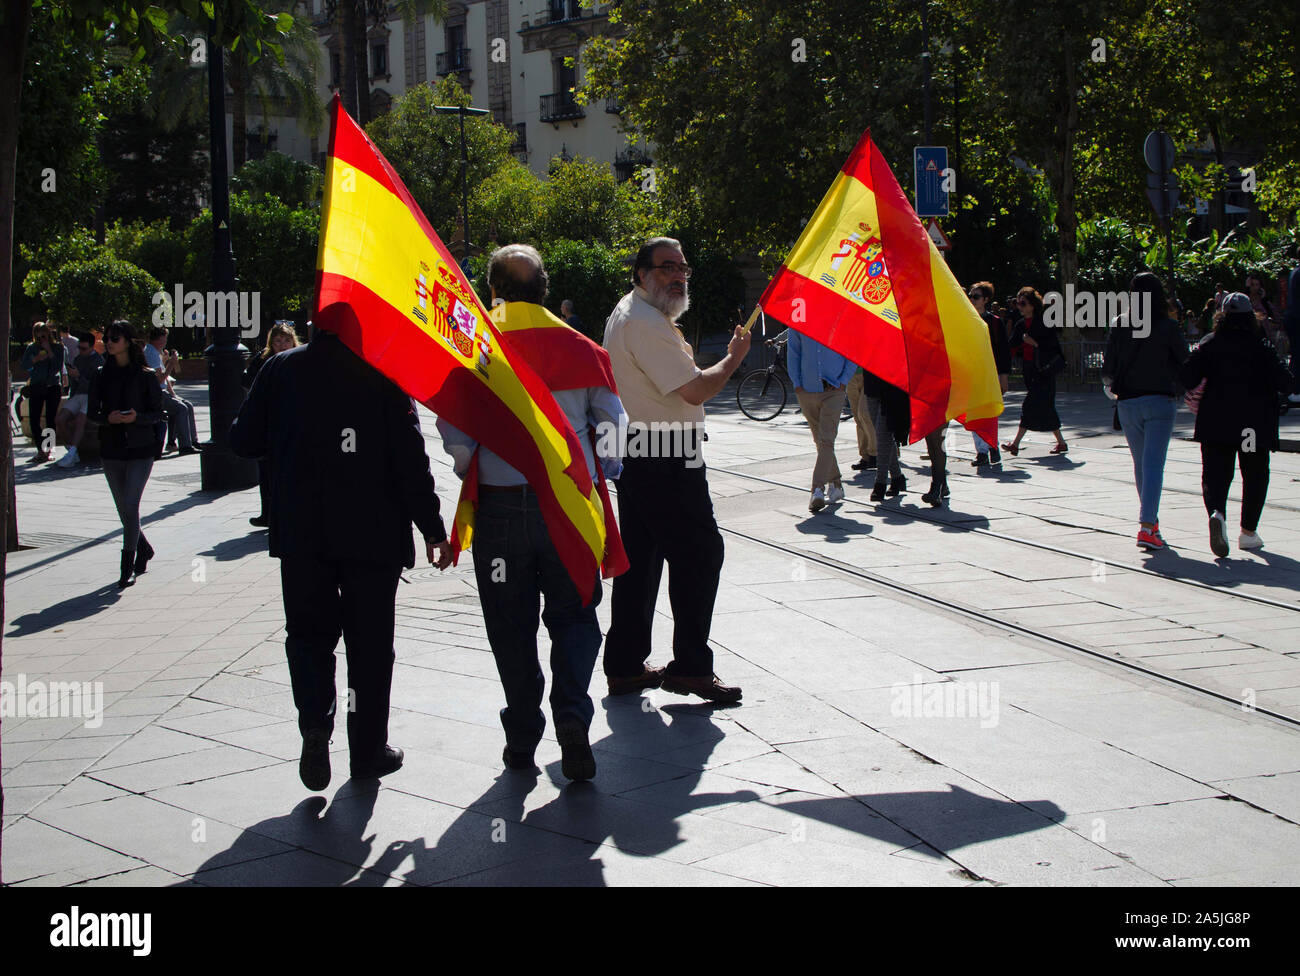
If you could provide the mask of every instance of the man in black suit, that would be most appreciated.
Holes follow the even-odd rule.
[[[319,331],[311,342],[270,359],[260,371],[231,429],[231,446],[239,456],[265,459],[269,468],[269,555],[280,559],[287,634],[286,649],[303,746],[299,774],[309,790],[322,791],[330,781],[329,742],[335,715],[334,650],[341,635],[346,647],[349,686],[347,724],[352,778],[373,778],[396,771],[402,765],[403,751],[387,744],[389,701],[394,660],[395,596],[401,569],[416,564],[411,522],[421,531],[430,563],[450,562],[450,551],[414,402],[392,383],[354,354],[333,334]]]

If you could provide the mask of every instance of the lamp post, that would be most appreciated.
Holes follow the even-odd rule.
[[[464,252],[462,262],[468,259],[471,243],[468,209],[468,166],[469,162],[465,130],[465,115],[489,115],[490,111],[466,106],[434,106],[434,112],[445,115],[455,114],[459,116],[460,134],[462,157],[460,163],[462,187],[462,207],[464,238]]]
[[[243,401],[242,374],[248,350],[240,343],[239,299],[236,290],[235,265],[230,235],[223,51],[217,42],[216,25],[214,21],[209,27],[207,39],[209,93],[211,209],[213,225],[212,288],[215,296],[227,296],[223,315],[216,315],[212,325],[212,344],[207,348],[211,437],[200,457],[202,489],[206,491],[239,490],[257,484],[257,467],[254,461],[237,457],[231,449],[229,439],[230,427]]]

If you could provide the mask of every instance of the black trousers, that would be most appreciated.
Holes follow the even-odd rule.
[[[390,694],[394,661],[395,596],[401,567],[361,561],[328,561],[307,557],[281,558],[281,579],[287,631],[286,649],[300,732],[333,731],[336,700],[334,651],[341,635],[346,648],[349,712],[346,720],[352,762],[369,762],[387,743]]]
[[[925,440],[930,460],[932,481],[938,483],[946,480],[946,453],[944,447],[945,436],[949,425],[945,423],[925,436]]]
[[[607,677],[631,677],[640,673],[651,652],[651,631],[664,563],[669,568],[669,596],[674,620],[673,661],[668,664],[669,672],[686,677],[712,676],[713,656],[708,640],[724,554],[724,542],[715,522],[704,464],[692,467],[681,457],[627,458],[618,486],[619,522],[631,569],[614,579],[611,603],[611,624],[606,640],[604,667]]]
[[[535,495],[530,489],[507,492],[481,492],[471,551],[486,630],[507,701],[500,714],[508,745],[517,752],[531,753],[542,737],[546,722],[541,707],[546,680],[539,664],[537,636],[539,605],[544,596],[541,618],[549,634],[552,681],[550,701],[554,723],[579,722],[585,730],[590,725],[595,711],[588,690],[602,638],[596,611],[603,589],[598,579],[593,600],[586,608],[552,542]]]
[[[31,385],[27,396],[29,403],[29,424],[33,440],[36,442],[38,450],[44,450],[44,430],[55,430],[55,419],[61,397],[61,387],[55,386],[37,387]]]
[[[1203,469],[1202,478],[1203,498],[1207,513],[1226,510],[1228,495],[1235,469],[1239,459],[1243,483],[1243,494],[1240,525],[1245,531],[1256,531],[1265,502],[1270,474],[1269,450],[1265,449],[1250,451],[1241,450],[1239,445],[1201,442]]]

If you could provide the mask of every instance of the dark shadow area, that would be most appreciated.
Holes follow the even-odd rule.
[[[1228,557],[1207,562],[1182,555],[1175,549],[1142,552],[1143,567],[1173,580],[1189,580],[1207,584],[1219,588],[1230,588],[1246,585],[1255,585],[1286,590],[1293,596],[1291,602],[1300,607],[1300,561],[1280,554],[1257,550],[1246,553],[1233,547]]]
[[[239,560],[254,553],[267,551],[269,543],[268,535],[265,529],[258,529],[238,538],[225,540],[198,554],[200,556],[209,556],[218,562]]]
[[[70,598],[38,611],[24,614],[11,619],[11,630],[5,633],[6,638],[24,637],[70,623],[88,618],[116,604],[122,598],[122,593],[113,582],[99,587],[88,593]]]

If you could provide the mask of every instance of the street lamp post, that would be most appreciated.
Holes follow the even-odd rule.
[[[229,439],[230,427],[243,401],[242,375],[247,350],[240,342],[239,300],[236,291],[235,263],[231,244],[227,171],[227,153],[223,51],[217,42],[214,22],[209,28],[207,39],[209,93],[211,207],[213,226],[213,247],[211,271],[213,293],[230,298],[223,304],[224,314],[214,316],[216,321],[206,323],[212,327],[212,344],[207,348],[211,437],[200,457],[202,489],[206,491],[240,490],[257,484],[257,462],[237,457],[231,449]]]
[[[465,115],[488,115],[490,111],[464,106],[433,106],[437,113],[446,115],[455,114],[459,116],[460,134],[462,153],[460,164],[462,187],[462,207],[464,238],[464,253],[463,260],[468,258],[471,245],[471,238],[468,211],[468,168],[469,162],[465,129]]]

